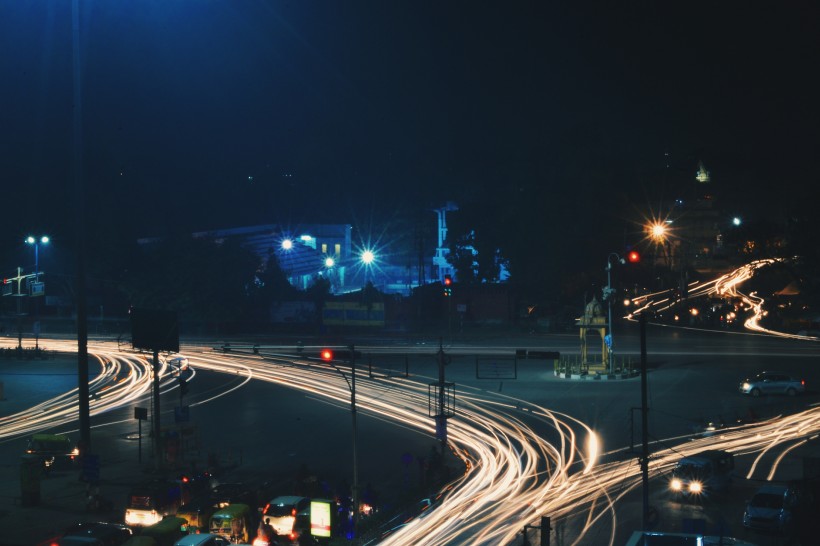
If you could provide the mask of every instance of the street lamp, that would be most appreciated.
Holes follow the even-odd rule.
[[[39,283],[39,244],[48,244],[50,240],[48,236],[44,235],[37,238],[30,235],[25,240],[25,244],[33,245],[35,250],[35,266],[34,283],[32,286],[32,295],[42,295],[41,287]],[[35,319],[33,327],[35,338],[35,351],[39,351],[39,335],[40,331],[39,312],[39,305],[34,302],[35,312]]]
[[[608,345],[609,374],[614,374],[614,341],[612,329],[612,302],[614,291],[611,286],[611,279],[612,259],[615,258],[616,262],[622,264],[626,264],[625,260],[616,253],[612,252],[607,258],[606,270],[607,274],[607,286],[605,290],[605,295],[608,305],[608,328],[609,330],[607,347]]]
[[[25,243],[28,244],[33,245],[35,250],[35,282],[39,282],[39,244],[48,244],[50,240],[49,237],[44,235],[38,238],[30,235],[25,239]]]
[[[376,256],[373,250],[369,249],[364,249],[360,255],[360,259],[363,265],[364,269],[364,285],[367,286],[369,269],[376,260]]]
[[[662,242],[666,236],[667,228],[664,224],[660,223],[654,223],[649,226],[650,235],[653,239],[658,242]]]

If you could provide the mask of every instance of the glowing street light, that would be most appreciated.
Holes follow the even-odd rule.
[[[38,238],[30,235],[25,239],[25,243],[28,244],[33,245],[35,250],[35,282],[39,282],[39,244],[48,244],[50,240],[49,237],[44,235]]]
[[[324,261],[324,266],[327,268],[333,268],[335,265],[335,261],[333,257],[327,256]]]
[[[362,252],[360,257],[362,262],[366,265],[370,265],[375,261],[376,257],[372,250],[367,249]]]
[[[648,229],[650,235],[654,240],[658,241],[662,241],[666,238],[667,232],[667,226],[662,223],[657,222],[650,225]]]
[[[374,263],[376,259],[375,253],[370,249],[364,249],[360,255],[360,260],[364,267],[364,285],[367,286],[368,280],[368,271]]]
[[[292,250],[293,248],[293,242],[291,239],[287,238],[281,241],[281,248],[286,251]]]
[[[32,295],[43,295],[42,287],[39,283],[39,248],[40,244],[48,244],[50,240],[49,237],[44,235],[37,238],[30,235],[25,239],[25,243],[34,246],[35,254],[35,268],[34,283],[32,286]],[[39,335],[40,331],[39,312],[39,305],[35,303],[35,322],[34,326],[35,342],[35,350],[39,352]]]

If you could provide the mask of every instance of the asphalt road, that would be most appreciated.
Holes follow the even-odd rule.
[[[660,447],[684,441],[706,421],[730,423],[738,418],[765,417],[797,410],[818,402],[820,379],[816,344],[757,336],[702,332],[653,327],[648,328],[649,436]],[[238,464],[229,479],[270,482],[283,495],[294,489],[294,477],[304,465],[317,479],[317,485],[328,493],[350,478],[352,442],[349,407],[342,403],[330,403],[300,392],[253,381],[220,398],[191,408],[191,422],[196,428],[200,450]],[[504,335],[494,334],[445,340],[444,349],[454,355],[446,370],[447,380],[455,382],[457,390],[472,388],[504,394],[563,412],[591,425],[603,438],[603,451],[613,457],[630,457],[623,449],[640,441],[639,415],[633,408],[640,407],[640,380],[584,381],[555,378],[549,363],[537,360],[520,360],[516,379],[476,379],[476,355],[510,354],[523,347],[574,353],[579,349],[576,335]],[[412,490],[423,480],[420,465],[437,442],[431,436],[360,413],[358,426],[360,483],[369,484],[379,499],[395,499]],[[720,505],[682,506],[665,498],[663,484],[652,484],[652,504],[661,511],[658,528],[680,532],[686,520],[703,519],[713,528],[719,524],[757,544],[777,544],[777,537],[758,537],[738,532],[742,505],[759,478],[738,480],[733,497]],[[139,455],[132,406],[94,420],[93,442],[106,445],[119,465],[137,460]],[[743,378],[760,369],[782,370],[805,377],[811,392],[798,398],[770,397],[751,399],[737,393],[737,383]],[[365,351],[368,344],[390,344],[400,352],[407,347],[407,369],[412,376],[436,379],[436,339],[361,339],[350,340]],[[238,380],[217,373],[201,372],[191,384],[185,402],[193,405]],[[640,494],[631,492],[620,504],[616,544],[622,544],[640,522]],[[64,388],[71,369],[64,372],[54,369],[33,387],[15,394],[14,404],[26,404],[50,390]],[[2,480],[7,483],[16,479],[21,440],[0,442]],[[616,331],[618,353],[638,357],[639,341],[635,325],[621,324]],[[569,543],[577,521],[555,521],[554,544]],[[3,370],[7,401],[15,383],[22,378]],[[397,373],[404,371],[405,359],[392,356],[383,361]],[[170,408],[178,402],[178,393],[172,392],[163,397],[163,408]],[[143,462],[151,463],[150,444],[143,445]],[[749,463],[739,456],[738,469],[747,468]],[[795,473],[795,465],[783,465],[783,471]],[[381,357],[375,355],[371,359],[378,369]],[[162,415],[165,422],[173,419],[171,412]]]

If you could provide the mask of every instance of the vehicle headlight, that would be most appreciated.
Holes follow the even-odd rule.
[[[700,493],[702,490],[702,485],[699,481],[694,481],[690,483],[689,488],[690,492],[695,493]]]
[[[745,390],[749,390],[751,386],[748,382],[744,382],[743,384],[742,382],[742,389]]]
[[[675,491],[680,491],[682,488],[682,483],[680,479],[674,478],[670,483],[670,488]]]

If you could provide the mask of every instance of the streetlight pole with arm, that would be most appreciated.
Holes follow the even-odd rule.
[[[607,274],[607,286],[605,290],[605,295],[608,305],[608,328],[609,332],[608,355],[609,373],[614,375],[614,338],[612,328],[612,301],[614,291],[611,286],[611,280],[612,258],[614,257],[619,264],[624,264],[625,260],[616,253],[612,252],[607,258],[606,270]]]
[[[44,235],[37,238],[33,236],[28,236],[25,240],[26,244],[33,245],[35,252],[35,269],[33,290],[36,290],[40,288],[39,281],[39,244],[48,244],[50,240],[48,236]],[[35,302],[35,320],[33,328],[35,336],[35,351],[39,351],[39,333],[40,329],[39,320],[39,305]],[[37,292],[36,295],[40,296],[43,292]],[[32,292],[32,297],[36,294]]]

